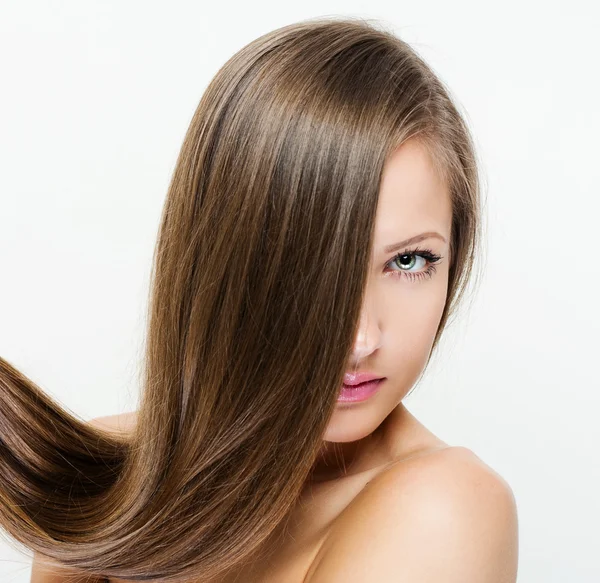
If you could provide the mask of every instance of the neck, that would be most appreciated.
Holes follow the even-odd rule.
[[[401,415],[404,408],[401,402],[372,433],[359,440],[348,442],[334,442],[324,441],[312,469],[308,482],[313,483],[328,482],[357,473],[386,462],[389,456],[388,448],[390,441],[389,437],[396,418]]]

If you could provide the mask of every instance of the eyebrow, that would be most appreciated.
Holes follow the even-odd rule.
[[[446,240],[443,236],[436,232],[427,232],[412,237],[403,241],[395,243],[385,247],[384,250],[385,253],[390,253],[413,243],[417,243],[426,239],[431,238],[438,238],[445,242]]]

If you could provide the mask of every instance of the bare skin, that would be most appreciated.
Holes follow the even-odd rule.
[[[444,574],[432,580],[467,583],[512,583],[516,581],[518,546],[516,511],[510,488],[502,478],[467,448],[449,446],[427,429],[400,403],[386,423],[389,433],[381,433],[387,440],[377,441],[392,449],[373,449],[369,458],[363,457],[343,477],[308,483],[285,530],[285,536],[278,540],[271,563],[247,565],[215,583],[364,583],[361,573],[367,568],[376,581],[389,582],[403,580],[419,583],[433,579],[403,576],[399,568],[413,569],[415,561],[433,570],[435,557],[448,555],[447,545],[454,543],[461,549],[469,549],[470,556],[456,555],[456,564],[478,571],[465,573],[445,571],[456,568],[454,564],[438,566]],[[452,518],[452,532],[439,539],[427,522],[428,529],[423,535],[421,520],[415,523],[412,515],[427,516],[428,509],[444,507],[442,516],[447,514],[444,492],[440,497],[440,485],[446,490],[445,484],[456,484],[460,491],[452,501],[453,508],[460,502],[460,513]],[[388,516],[393,517],[394,536],[390,544],[407,539],[400,547],[389,548],[378,542],[381,556],[363,559],[359,549],[391,528],[385,523]],[[135,426],[136,412],[92,420],[91,425],[126,433]],[[469,531],[457,538],[464,525],[479,525],[482,535]],[[414,512],[403,516],[396,505],[402,499]],[[112,578],[109,583],[132,583],[127,580]],[[34,583],[45,583],[47,579],[36,579]],[[353,561],[359,564],[347,566]]]
[[[284,537],[278,541],[274,558],[270,564],[253,564],[231,574],[219,583],[263,583],[269,581],[300,583],[308,576],[311,566],[317,566],[315,562],[338,522],[348,508],[360,502],[360,493],[368,485],[377,483],[377,478],[397,462],[414,460],[432,454],[442,453],[450,447],[426,428],[400,402],[371,439],[363,440],[354,453],[359,453],[346,469],[344,476],[321,476],[322,479],[308,482],[287,525]],[[136,411],[122,414],[95,419],[90,423],[94,426],[126,434],[133,431],[136,421]],[[131,583],[125,579],[111,578],[109,583]],[[279,538],[280,530],[272,536]]]

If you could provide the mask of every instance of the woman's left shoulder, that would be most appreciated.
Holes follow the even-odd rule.
[[[330,538],[327,551],[317,567],[311,583],[337,582],[333,574],[345,573],[349,582],[361,580],[351,578],[365,569],[377,576],[373,580],[387,581],[405,579],[413,581],[437,580],[454,581],[514,581],[518,552],[518,525],[515,498],[507,481],[468,448],[449,446],[396,463],[372,480],[361,494],[359,502],[351,508]],[[360,555],[366,545],[369,549],[369,558]]]
[[[447,446],[434,449],[424,455],[418,455],[391,466],[387,471],[383,472],[371,489],[376,492],[372,499],[393,506],[409,498],[416,504],[421,503],[430,508],[437,504],[450,508],[466,510],[470,508],[478,513],[486,508],[493,509],[501,507],[508,511],[512,511],[516,505],[513,491],[506,479],[478,456],[471,449],[461,446]]]

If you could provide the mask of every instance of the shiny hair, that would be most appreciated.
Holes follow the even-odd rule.
[[[480,237],[480,189],[474,146],[466,123],[448,90],[414,49],[379,22],[350,17],[326,17],[289,24],[261,36],[234,54],[215,75],[202,96],[186,134],[168,190],[154,252],[137,424],[129,436],[96,429],[67,412],[6,360],[0,360],[0,525],[16,540],[40,554],[87,573],[140,581],[217,581],[230,570],[269,554],[268,541],[289,516],[315,463],[352,352],[370,266],[375,216],[383,168],[391,153],[410,138],[424,147],[451,196],[452,216],[447,299],[433,349],[470,282]]]

